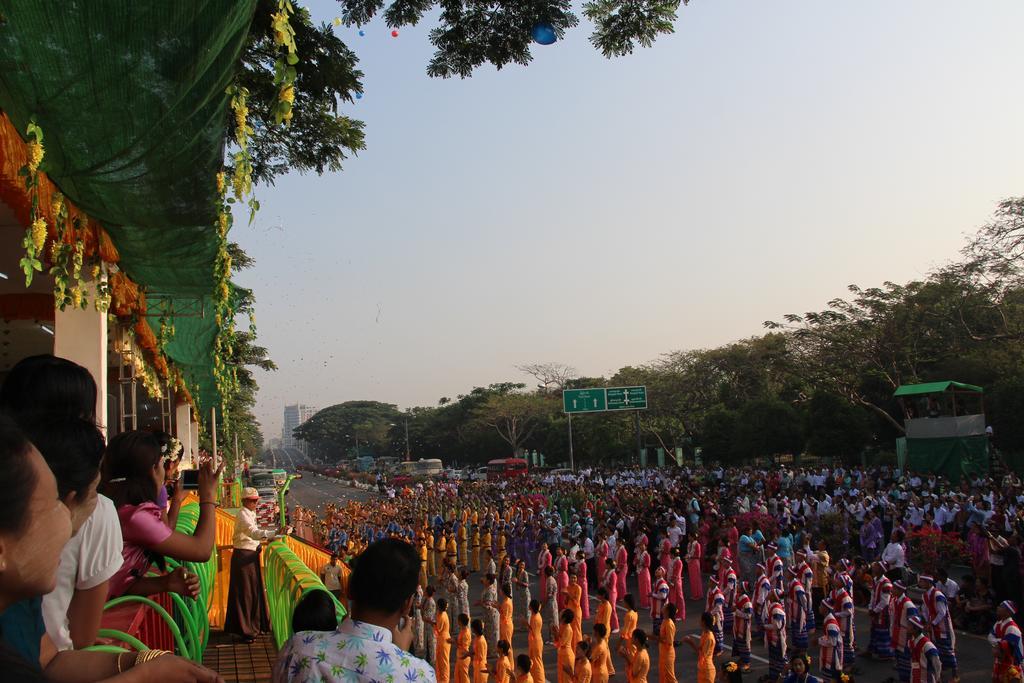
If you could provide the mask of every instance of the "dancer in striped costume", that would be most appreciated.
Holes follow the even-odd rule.
[[[749,583],[744,581],[740,584],[735,601],[732,656],[738,658],[741,664],[741,670],[745,672],[750,670],[751,666],[752,623],[754,614],[753,603],[749,595],[750,589]]]
[[[800,580],[794,576],[791,580],[786,598],[787,621],[789,625],[791,637],[791,646],[795,651],[802,652],[808,650],[808,637],[807,616],[810,610],[809,598]]]
[[[855,626],[854,622],[855,610],[852,595],[846,587],[846,576],[840,572],[833,578],[836,588],[832,593],[831,601],[835,609],[843,634],[843,643],[844,651],[843,655],[844,665],[849,671],[854,665],[856,656],[855,645]]]
[[[843,643],[842,632],[831,601],[827,599],[822,601],[820,608],[823,619],[822,625],[823,635],[819,637],[819,658],[822,674],[826,681],[839,681],[843,671]]]
[[[779,593],[773,589],[769,594],[766,613],[767,617],[764,624],[768,648],[769,670],[769,677],[774,680],[780,677],[786,665],[787,651],[787,629],[785,609],[779,599]]]
[[[956,640],[946,596],[938,587],[932,576],[921,575],[919,579],[920,587],[926,589],[923,597],[922,608],[922,619],[927,626],[931,641],[938,650],[941,659],[942,667],[951,671],[953,681],[959,680],[958,665],[955,649]]]
[[[709,612],[715,618],[714,629],[714,633],[716,641],[715,646],[715,655],[720,654],[724,648],[724,633],[723,631],[725,598],[718,585],[718,580],[714,577],[710,577],[707,595],[705,611]]]
[[[723,608],[723,625],[722,629],[724,633],[731,632],[733,627],[733,616],[734,606],[737,589],[737,576],[731,565],[731,560],[727,557],[723,557],[721,561],[726,569],[723,574],[724,580],[721,584],[721,589],[725,600]]]
[[[795,571],[796,578],[802,583],[810,605],[811,596],[813,595],[813,585],[814,573],[813,569],[806,560],[806,551],[802,549],[795,551],[797,561]],[[810,632],[815,630],[816,626],[816,618],[814,606],[811,605],[807,613],[807,630]]]
[[[889,607],[892,595],[892,582],[883,574],[888,565],[882,561],[877,561],[872,564],[872,572],[874,576],[872,592],[868,605],[868,609],[871,620],[871,631],[867,655],[885,661],[891,660],[893,656],[892,639],[890,628],[890,611]]]
[[[927,627],[925,622],[918,617],[910,617],[909,622],[910,637],[907,646],[907,654],[911,663],[911,683],[939,683],[941,679],[942,665],[938,648],[932,643],[925,633]]]
[[[1020,629],[1013,619],[1016,609],[1016,604],[1006,599],[997,608],[997,622],[993,627],[988,639],[994,650],[993,681],[1014,680],[1008,677],[1013,668],[1017,669],[1017,680],[1021,679],[1020,671],[1024,663],[1024,648],[1022,648],[1022,635]]]
[[[764,622],[765,610],[769,593],[771,590],[771,583],[766,574],[765,564],[757,564],[758,572],[759,572],[756,580],[752,599],[754,612],[753,634],[756,639],[763,642],[765,634],[764,629]]]
[[[893,595],[890,606],[891,645],[895,656],[896,668],[899,680],[904,683],[909,683],[911,675],[911,666],[908,652],[906,648],[909,637],[909,618],[918,616],[917,608],[911,599],[905,594],[906,586],[900,581],[892,581],[892,588]]]

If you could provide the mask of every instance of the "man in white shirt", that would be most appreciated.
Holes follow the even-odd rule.
[[[246,487],[242,495],[242,506],[236,515],[233,537],[233,550],[231,559],[229,591],[224,632],[237,634],[246,642],[253,642],[261,631],[269,631],[269,622],[259,559],[261,541],[274,539],[276,532],[259,528],[255,511],[260,495],[254,487]]]

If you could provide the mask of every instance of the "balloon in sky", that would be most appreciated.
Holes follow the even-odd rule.
[[[391,35],[393,38],[397,38],[399,34],[399,31],[397,30],[393,30],[391,31]]]
[[[355,95],[356,99],[362,99],[363,95],[362,94],[357,92]]]
[[[532,28],[532,36],[534,41],[542,45],[550,45],[557,41],[557,35],[553,26],[547,22],[539,22]]]
[[[357,34],[361,37],[365,36],[365,31],[363,30],[359,30]]]

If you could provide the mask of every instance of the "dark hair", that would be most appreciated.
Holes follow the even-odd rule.
[[[484,625],[481,619],[475,617],[470,623],[471,631],[474,635],[479,636],[483,636],[484,632]]]
[[[435,594],[435,589],[433,585],[428,585],[424,588],[424,592],[426,596],[431,597]]]
[[[532,661],[528,654],[520,654],[516,656],[516,666],[523,671],[527,673],[530,673],[532,666]]]
[[[498,641],[496,645],[499,652],[503,654],[508,654],[510,651],[510,646],[507,640],[502,639]]]
[[[633,640],[637,642],[640,647],[646,647],[647,642],[648,638],[646,632],[638,628],[634,630],[632,636]]]
[[[606,599],[608,598],[608,590],[602,586],[597,589],[597,595],[599,598]]]
[[[581,648],[585,654],[589,654],[591,648],[590,643],[587,639],[583,639],[578,642],[577,647]]]
[[[529,611],[536,613],[540,611],[540,604],[539,600],[535,599],[531,599],[531,600],[528,606]]]
[[[436,608],[438,612],[443,612],[447,610],[448,605],[448,601],[443,598],[439,598],[436,603]]]
[[[116,508],[125,505],[139,505],[146,502],[156,502],[158,493],[158,487],[152,476],[152,469],[161,459],[160,444],[156,436],[149,432],[141,431],[130,431],[116,435],[108,444],[103,462],[100,491],[112,500]]]
[[[678,610],[677,609],[676,605],[672,603],[668,603],[665,607],[665,613],[667,618],[671,620],[675,617]]]
[[[403,604],[415,591],[419,580],[420,559],[415,548],[404,540],[386,538],[369,545],[363,552],[349,579],[348,595],[358,608],[393,614],[401,610]]]
[[[11,534],[19,534],[25,531],[29,520],[28,515],[30,499],[37,485],[37,477],[29,458],[31,444],[10,418],[0,415],[0,469],[4,474],[4,493],[0,498],[0,532]]]
[[[80,497],[86,493],[95,480],[99,470],[105,447],[103,435],[95,424],[84,419],[72,416],[31,414],[20,416],[18,425],[43,456],[55,476],[59,496],[62,500],[70,493],[75,493]]]
[[[594,624],[593,629],[594,633],[600,638],[605,638],[607,635],[607,627],[602,623],[599,622]]]
[[[564,609],[560,614],[560,622],[566,624],[570,624],[574,621],[575,617],[575,613],[570,609]]]
[[[457,621],[460,625],[465,626],[469,624],[470,620],[468,614],[464,613],[460,613],[457,618]]]
[[[11,370],[0,388],[0,409],[14,417],[27,412],[35,412],[50,415],[67,415],[95,422],[98,390],[95,381],[87,369],[69,360],[48,354],[44,354],[23,358]]]
[[[706,629],[711,630],[714,628],[715,622],[714,616],[709,612],[703,612],[700,617],[701,623]]]
[[[292,628],[295,633],[302,631],[334,631],[337,627],[337,614],[335,602],[326,590],[312,590],[299,600],[292,613]]]
[[[630,610],[635,610],[635,602],[632,593],[626,593],[623,597],[623,601]]]

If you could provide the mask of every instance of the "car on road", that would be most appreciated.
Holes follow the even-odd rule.
[[[470,474],[469,479],[472,481],[482,481],[487,480],[488,469],[486,466],[473,469]]]

